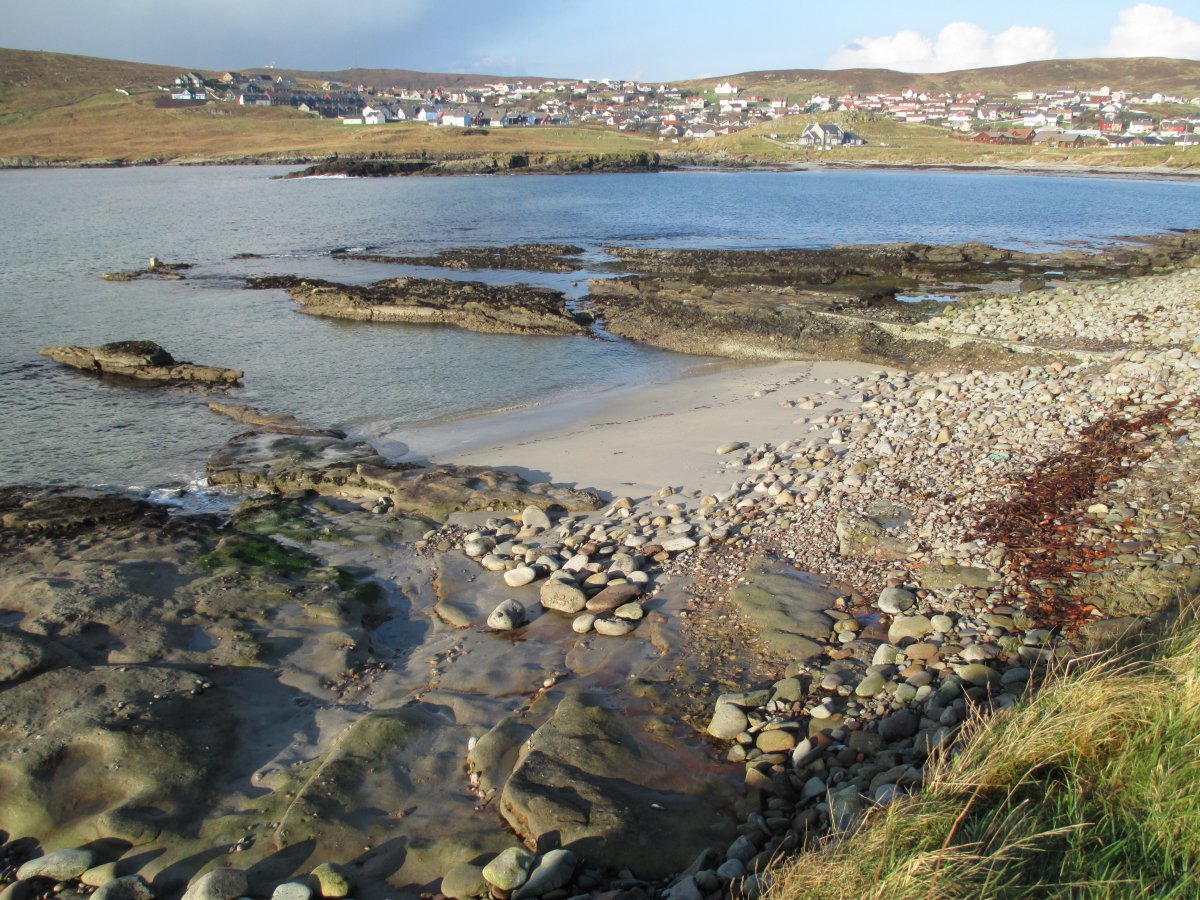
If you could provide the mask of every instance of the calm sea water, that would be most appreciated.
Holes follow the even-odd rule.
[[[299,315],[284,292],[243,290],[239,279],[248,274],[289,273],[360,282],[409,273],[447,276],[437,270],[340,261],[329,257],[332,248],[368,247],[387,252],[425,252],[459,246],[542,241],[579,243],[594,254],[612,242],[679,247],[800,247],[852,242],[978,240],[1027,250],[1200,226],[1200,184],[1190,182],[922,172],[685,172],[642,175],[270,180],[280,168],[231,167],[0,171],[0,481],[151,485],[194,479],[211,451],[241,427],[208,412],[202,395],[108,384],[51,364],[36,354],[42,345],[156,339],[179,358],[245,369],[246,381],[231,398],[366,433],[473,413],[670,379],[697,361],[616,341],[479,335],[448,328],[342,323]],[[104,283],[100,271],[141,267],[149,255],[197,264],[185,282]],[[540,284],[580,294],[587,276],[485,271],[448,276]],[[265,259],[234,261],[237,253],[263,254]]]

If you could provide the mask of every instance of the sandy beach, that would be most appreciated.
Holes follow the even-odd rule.
[[[797,412],[780,404],[797,396],[828,391],[830,380],[881,371],[877,365],[841,362],[792,362],[755,364],[724,362],[704,363],[677,380],[599,397],[577,397],[539,407],[492,414],[426,429],[408,438],[414,454],[432,443],[449,448],[429,455],[433,463],[492,466],[516,472],[533,481],[552,481],[613,496],[653,494],[665,486],[706,493],[726,486],[730,476],[723,472],[715,448],[732,440],[754,445],[810,436],[813,426],[795,423]],[[388,447],[387,434],[379,446]]]

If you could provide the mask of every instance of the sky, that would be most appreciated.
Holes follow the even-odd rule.
[[[274,65],[282,68],[327,71],[357,66],[428,71],[670,81],[763,69],[875,67],[924,72],[1009,64],[1035,59],[1099,56],[1160,56],[1200,59],[1200,1],[1164,5],[1126,0],[1022,0],[901,3],[896,0],[833,3],[798,0],[715,2],[711,0],[519,0],[514,4],[471,0],[206,0],[198,4],[135,0],[0,0],[0,47],[54,51],[204,69],[232,69]]]

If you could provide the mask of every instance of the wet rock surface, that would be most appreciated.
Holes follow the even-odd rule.
[[[62,364],[102,377],[113,376],[139,381],[167,384],[196,384],[204,386],[227,386],[239,384],[243,376],[243,371],[179,361],[159,345],[151,341],[132,340],[114,342],[94,347],[80,346],[47,347],[40,351],[42,355]]]
[[[361,286],[287,276],[265,276],[248,279],[249,287],[257,289],[285,289],[300,306],[301,311],[311,315],[359,321],[449,325],[486,333],[533,335],[563,335],[588,333],[591,320],[589,314],[572,312],[564,295],[553,290],[522,285],[492,285],[478,282],[402,277]]]

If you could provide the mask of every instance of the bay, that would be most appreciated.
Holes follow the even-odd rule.
[[[356,283],[407,274],[544,285],[580,295],[589,273],[463,272],[337,260],[331,250],[362,247],[384,253],[423,254],[453,247],[539,241],[580,244],[595,263],[609,245],[753,248],[826,246],[840,243],[977,240],[1020,249],[1049,249],[1198,226],[1200,184],[1191,181],[903,171],[708,172],[563,176],[273,180],[277,167],[158,167],[104,170],[27,170],[0,172],[0,316],[0,481],[133,486],[196,479],[209,452],[243,427],[214,416],[201,394],[109,384],[61,368],[36,355],[40,346],[137,338],[155,339],[180,358],[244,369],[247,380],[229,398],[364,434],[419,434],[430,422],[460,421],[468,431],[479,412],[599,396],[677,377],[699,361],[614,340],[484,335],[446,328],[337,322],[302,316],[282,291],[245,291],[241,279],[250,274],[298,274]],[[149,256],[196,264],[183,282],[110,283],[98,279],[101,271],[142,267]]]

